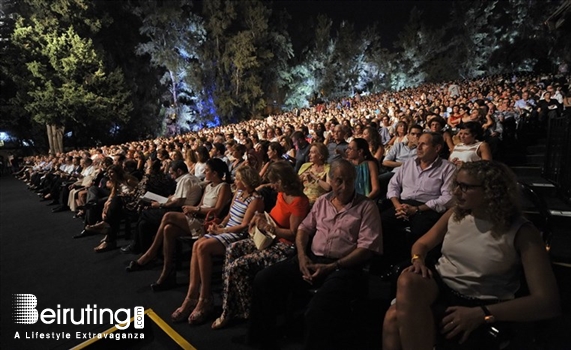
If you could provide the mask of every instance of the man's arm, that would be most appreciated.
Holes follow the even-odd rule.
[[[393,201],[393,197],[399,199],[402,191],[402,181],[403,167],[399,167],[395,172],[395,174],[394,174],[389,182],[387,190],[387,198],[391,199],[391,201]]]
[[[403,164],[400,162],[396,162],[397,150],[401,147],[399,146],[401,145],[397,144],[392,147],[391,147],[389,151],[385,157],[382,163],[383,166],[394,168],[401,166]]]
[[[437,212],[441,213],[447,210],[451,201],[453,196],[451,186],[452,180],[454,176],[455,170],[455,166],[451,163],[443,161],[446,164],[442,164],[443,170],[442,168],[443,174],[442,173],[443,181],[441,188],[441,196],[433,200],[428,201],[423,205],[419,207],[420,211],[423,211],[429,208]]]

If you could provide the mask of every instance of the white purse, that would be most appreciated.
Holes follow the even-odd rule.
[[[249,233],[255,245],[258,250],[263,250],[272,244],[276,236],[276,235],[266,232],[261,231],[255,224],[251,229]],[[269,224],[275,227],[277,225],[267,212],[264,212],[266,220]]]

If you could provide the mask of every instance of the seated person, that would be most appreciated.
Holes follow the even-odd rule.
[[[133,253],[137,254],[142,251],[146,251],[150,246],[154,235],[157,231],[164,214],[168,211],[180,211],[183,205],[193,206],[199,203],[203,191],[200,181],[197,177],[189,173],[186,164],[181,160],[170,162],[170,167],[169,174],[176,183],[175,193],[168,197],[167,201],[161,204],[155,201],[152,201],[149,208],[143,210],[137,226],[137,232],[133,243],[120,249],[124,253]],[[168,184],[160,167],[162,164],[158,159],[154,161],[149,158],[150,166],[150,173],[147,177],[147,186],[146,190],[162,196]],[[157,161],[161,165],[156,165]],[[155,167],[159,167],[158,171]]]
[[[367,141],[361,138],[354,138],[349,144],[346,151],[347,153],[347,158],[355,167],[357,172],[357,176],[355,183],[357,193],[367,196],[370,199],[377,199],[380,191],[378,176],[378,163],[371,153]]]
[[[305,137],[301,131],[295,131],[291,136],[292,143],[296,150],[295,157],[296,161],[295,168],[296,172],[298,172],[302,165],[309,161],[308,156],[311,145],[307,141]]]
[[[203,233],[203,222],[197,216],[205,216],[208,212],[218,215],[230,201],[232,197],[230,186],[226,181],[230,176],[226,163],[218,158],[212,158],[207,161],[205,172],[205,180],[209,182],[204,191],[200,204],[196,206],[182,206],[183,212],[167,212],[163,217],[151,247],[138,259],[131,262],[127,268],[128,272],[140,270],[157,256],[162,245],[163,247],[163,268],[161,274],[156,282],[150,285],[155,292],[169,289],[176,285],[176,273],[173,262],[175,251],[176,238],[183,235],[197,237]],[[182,167],[186,168],[185,162],[180,161]]]
[[[419,125],[413,125],[410,129],[406,142],[400,142],[391,147],[387,154],[384,158],[382,163],[383,167],[391,169],[389,171],[384,173],[379,176],[379,180],[382,193],[386,193],[388,183],[399,167],[407,160],[416,156],[416,149],[418,142],[418,140],[424,129]]]
[[[249,319],[252,291],[252,286],[255,275],[261,270],[294,255],[295,251],[294,243],[297,227],[306,216],[309,210],[309,200],[304,194],[302,185],[292,166],[285,161],[280,161],[273,164],[268,171],[268,178],[278,193],[277,202],[269,214],[274,221],[276,225],[269,224],[262,214],[256,215],[250,226],[257,225],[258,229],[274,234],[277,238],[270,246],[263,250],[258,250],[252,239],[248,238],[232,244],[227,250],[224,271],[224,284],[222,314],[212,325],[213,330],[224,327],[233,318]]]
[[[556,316],[561,312],[558,290],[546,251],[539,232],[523,217],[519,207],[518,190],[514,174],[503,164],[486,161],[479,161],[463,164],[454,181],[453,192],[456,203],[431,229],[414,244],[411,250],[412,266],[404,270],[398,280],[396,302],[386,313],[383,329],[383,350],[400,349],[433,349],[436,334],[443,334],[447,340],[462,343],[486,339],[484,325],[500,321],[524,322],[550,318]],[[425,260],[427,253],[442,243],[442,255],[434,267]],[[530,295],[514,299],[514,295],[519,288],[522,269],[529,287]],[[466,344],[478,349],[486,349],[491,347],[475,344]]]
[[[380,165],[385,154],[385,150],[381,142],[380,134],[374,128],[369,126],[364,129],[362,136],[362,138],[366,140],[369,146],[369,149],[371,153],[376,160],[378,165]]]
[[[254,282],[250,317],[251,321],[246,342],[252,345],[258,344],[266,348],[275,348],[277,311],[281,309],[290,292],[319,287],[319,292],[314,295],[309,304],[306,314],[305,349],[322,349],[347,348],[340,339],[347,324],[350,301],[364,292],[365,286],[362,267],[376,253],[382,253],[382,238],[379,213],[374,202],[355,192],[356,171],[354,166],[347,160],[340,159],[332,162],[329,177],[331,182],[332,192],[318,198],[310,212],[298,228],[296,238],[297,255],[260,271],[256,276]]]
[[[446,210],[452,197],[450,186],[455,169],[453,164],[439,157],[443,142],[442,133],[425,132],[419,138],[416,157],[407,160],[390,180],[388,188],[387,197],[392,202],[392,207],[383,210],[381,214],[384,236],[384,245],[387,249],[385,255],[387,262],[394,263],[405,259],[412,243],[431,228]],[[410,228],[410,232],[405,232],[405,228]]]
[[[443,129],[446,125],[446,121],[442,117],[438,116],[434,116],[427,122],[429,127],[429,131],[442,133],[444,140],[443,147],[439,155],[444,159],[448,159],[451,151],[454,147],[454,143],[450,131]]]
[[[247,150],[245,146],[241,144],[236,144],[231,148],[232,152],[231,154],[233,159],[229,167],[230,172],[231,174],[232,182],[234,181],[236,174],[237,170],[241,167],[246,165],[247,164],[244,156],[246,154]]]
[[[236,192],[229,212],[220,225],[210,227],[208,234],[194,243],[190,266],[190,282],[187,294],[182,304],[172,315],[173,321],[177,322],[187,319],[189,324],[202,324],[213,311],[213,301],[211,292],[212,256],[223,256],[227,247],[231,244],[247,236],[247,229],[255,213],[263,210],[263,200],[255,190],[261,181],[259,174],[251,167],[245,166],[238,168],[235,181]]]
[[[326,146],[321,143],[315,143],[311,145],[309,153],[309,162],[302,165],[299,170],[298,175],[302,182],[304,194],[308,197],[310,205],[313,205],[318,197],[330,191],[331,187],[327,180],[327,175],[329,171],[329,164],[325,163],[328,158],[328,151]]]
[[[331,141],[327,145],[329,153],[329,157],[327,163],[331,164],[333,160],[339,159],[341,158],[345,158],[346,154],[346,150],[348,146],[348,144],[345,139],[347,135],[347,130],[341,125],[336,125],[332,132],[332,137]]]
[[[282,160],[282,157],[285,151],[283,147],[277,142],[272,142],[268,144],[267,154],[269,161],[265,163],[263,167],[260,172],[260,176],[265,179],[266,178],[266,174],[271,164],[275,163],[274,162]]]
[[[67,204],[71,211],[76,212],[78,211],[77,204],[77,199],[79,192],[83,190],[91,185],[96,174],[96,169],[91,158],[85,158],[80,161],[83,163],[83,168],[80,175],[78,176],[78,180],[73,184],[69,185],[68,189],[69,189]]]
[[[89,232],[104,233],[105,237],[98,246],[94,248],[94,252],[104,252],[115,248],[117,235],[125,204],[133,194],[138,184],[138,180],[125,172],[122,166],[118,165],[113,165],[108,169],[109,182],[111,189],[109,196],[104,205],[102,217],[102,221],[94,225],[89,225],[84,229]]]
[[[464,162],[467,162],[481,160],[492,160],[492,154],[489,145],[483,141],[477,141],[482,139],[483,135],[483,131],[481,125],[476,122],[466,122],[468,123],[463,123],[458,126],[458,136],[461,142],[454,147],[448,159],[458,167],[461,167]]]
[[[104,158],[99,158],[94,161],[96,165],[95,174],[96,174],[90,186],[86,188],[85,198],[81,205],[84,206],[84,227],[95,224],[100,221],[104,203],[107,199],[110,193],[110,187],[107,186],[109,178],[107,172],[113,164],[112,158],[106,157]],[[87,231],[84,229],[78,234],[72,237],[77,238],[84,237],[88,235]]]

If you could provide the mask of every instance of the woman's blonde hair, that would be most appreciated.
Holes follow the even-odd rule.
[[[511,225],[514,219],[521,215],[520,200],[520,193],[515,175],[505,164],[493,161],[482,160],[474,162],[465,162],[457,172],[463,171],[475,179],[481,184],[483,191],[486,205],[485,212],[488,216],[494,225],[494,231],[498,233],[505,232]],[[456,206],[454,210],[454,220],[459,221],[472,211],[465,209],[461,209]]]
[[[249,166],[242,166],[236,170],[236,175],[240,176],[242,183],[247,187],[251,189],[255,189],[257,187],[261,184],[262,180],[258,172],[253,168]]]

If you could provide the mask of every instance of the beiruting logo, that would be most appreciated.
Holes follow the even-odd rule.
[[[13,319],[16,324],[35,324],[39,320],[45,324],[53,324],[54,322],[59,325],[71,323],[75,325],[98,324],[114,324],[118,329],[123,330],[127,329],[131,323],[131,309],[120,308],[114,311],[107,308],[98,308],[95,304],[92,306],[88,304],[86,307],[78,310],[70,308],[63,308],[58,304],[56,309],[47,308],[40,311],[36,310],[37,304],[37,297],[33,294],[13,294],[12,302],[13,308]],[[144,308],[140,306],[134,307],[134,329],[144,329]]]

